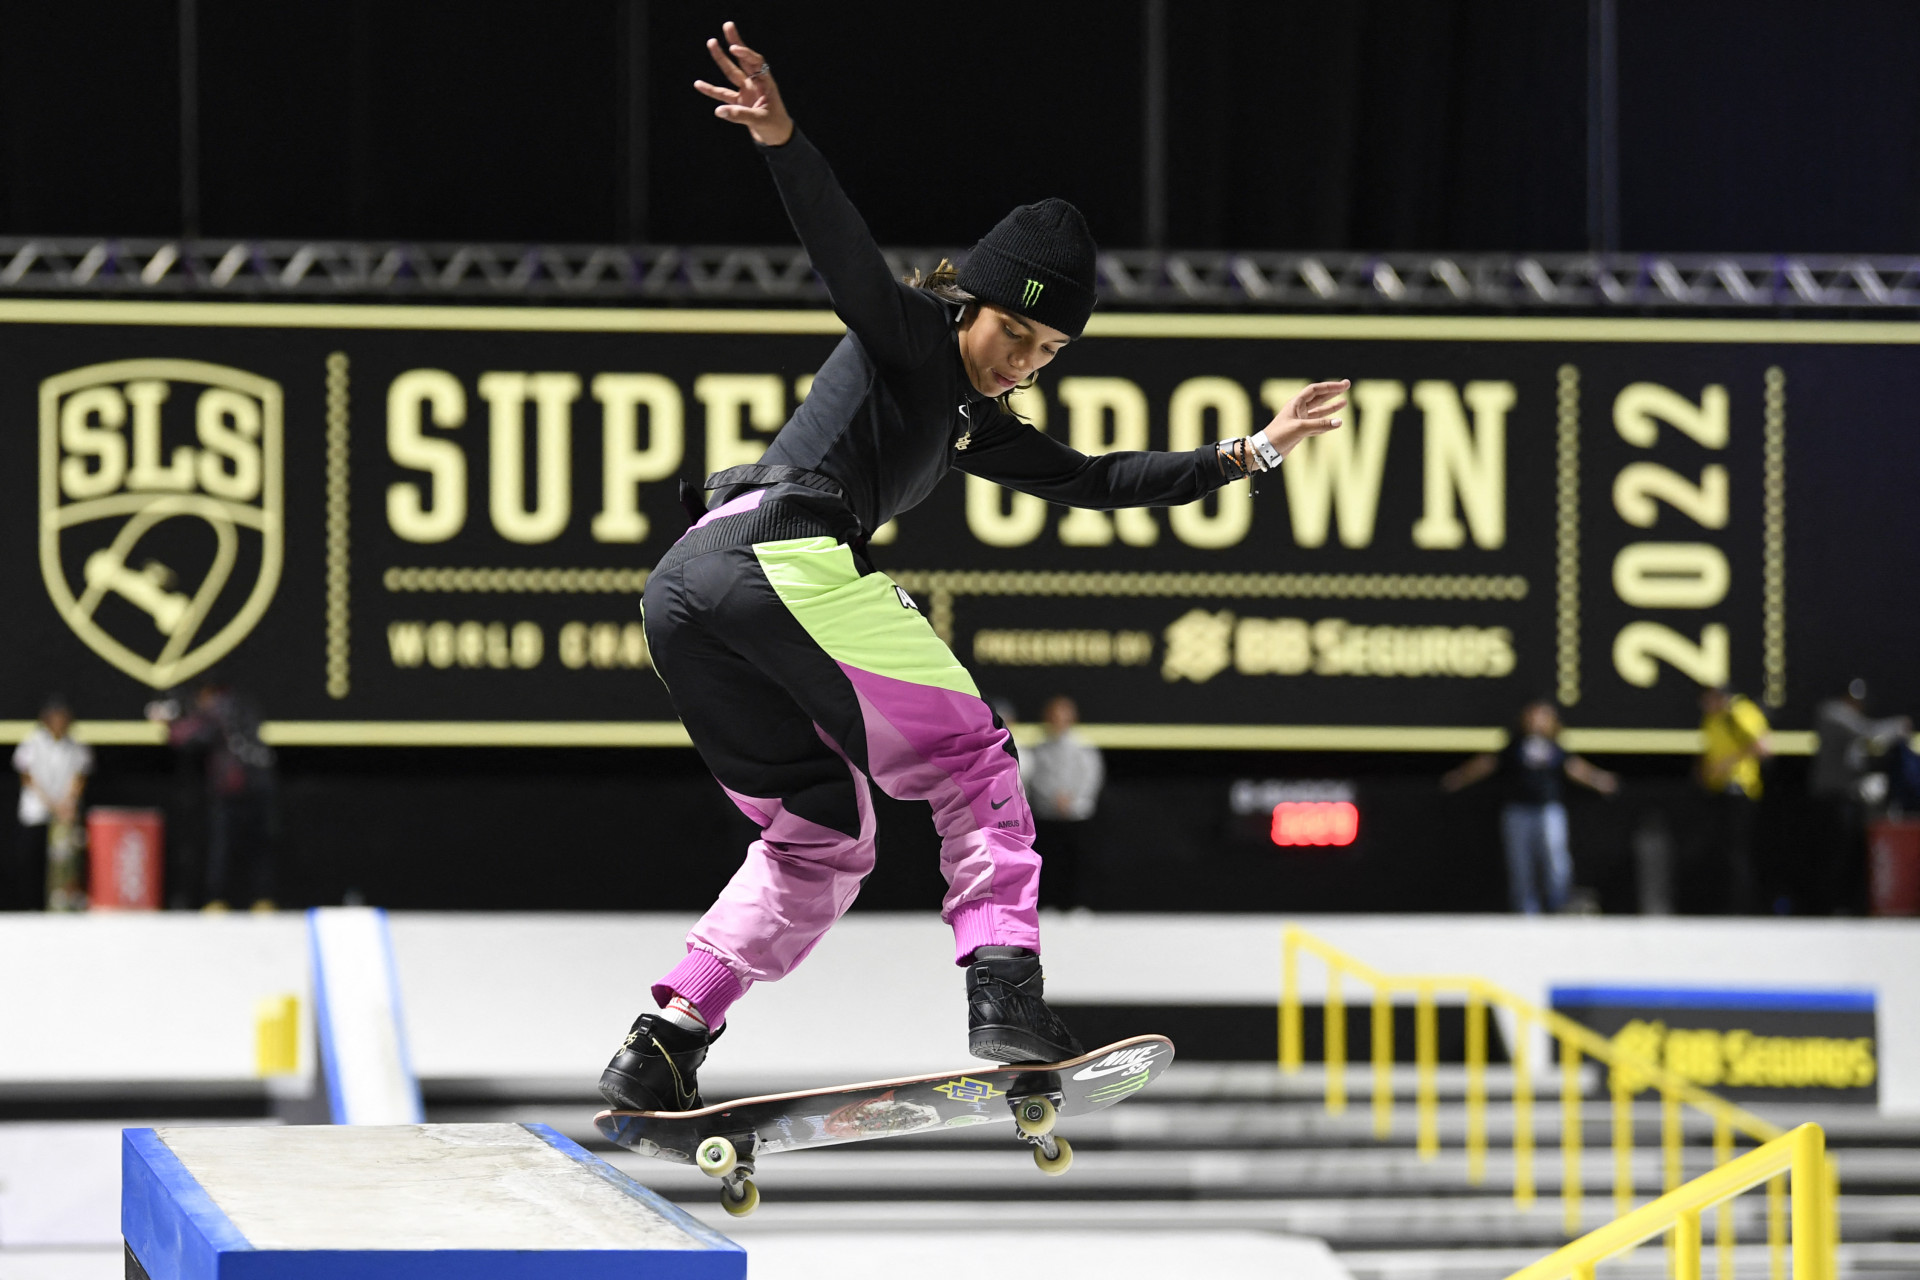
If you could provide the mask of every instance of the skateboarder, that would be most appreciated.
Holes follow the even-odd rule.
[[[731,1005],[754,983],[779,979],[800,962],[851,903],[875,858],[868,778],[892,796],[930,801],[942,844],[946,919],[966,975],[971,1053],[998,1062],[1054,1061],[1080,1053],[1080,1045],[1044,1002],[1036,908],[1039,859],[1010,736],[905,592],[868,564],[864,545],[875,529],[923,500],[952,467],[1058,503],[1103,509],[1184,504],[1278,462],[1300,439],[1338,427],[1344,381],[1310,386],[1257,435],[1184,452],[1117,452],[1091,458],[1030,427],[1006,400],[1081,334],[1095,303],[1095,245],[1078,210],[1058,198],[1016,208],[978,243],[960,271],[905,284],[896,279],[824,159],[790,119],[765,59],[730,24],[707,48],[728,83],[693,86],[717,102],[716,117],[746,127],[768,165],[789,215],[848,332],[760,463],[709,476],[713,504],[655,566],[644,591],[644,621],[653,661],[693,742],[731,799],[761,830],[739,871],[689,936],[687,957],[651,988],[661,1012],[641,1015],[600,1079],[603,1096],[618,1110],[683,1110],[701,1107],[695,1076]],[[982,138],[983,159],[1005,143]]]

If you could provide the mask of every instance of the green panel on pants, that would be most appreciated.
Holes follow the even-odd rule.
[[[828,535],[755,544],[753,550],[767,578],[786,607],[821,648],[838,663],[880,675],[978,697],[978,690],[970,675],[898,586],[882,573],[861,575],[850,548]]]

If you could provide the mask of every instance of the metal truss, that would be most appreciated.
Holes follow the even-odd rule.
[[[758,304],[784,306],[824,303],[827,296],[799,247],[447,245],[272,241],[178,241],[80,238],[0,238],[0,295],[44,295],[493,300]],[[1100,290],[1108,304],[1128,309],[1606,310],[1907,309],[1920,307],[1920,258],[1727,255],[1513,255],[1339,254],[1116,251],[1099,258]],[[895,249],[885,255],[896,274],[929,267],[957,251]]]

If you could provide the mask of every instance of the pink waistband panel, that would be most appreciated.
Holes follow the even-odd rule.
[[[761,504],[767,491],[763,489],[754,489],[708,512],[693,524],[690,529],[699,529],[721,518],[754,510]]]

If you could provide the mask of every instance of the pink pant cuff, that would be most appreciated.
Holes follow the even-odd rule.
[[[996,904],[989,900],[978,900],[954,910],[948,919],[955,936],[956,964],[965,965],[974,951],[981,946],[997,945],[1025,947],[1039,954],[1038,936],[1024,929],[1011,933],[995,915]]]
[[[658,1005],[664,1008],[677,994],[692,1003],[709,1026],[716,1029],[723,1024],[728,1010],[744,993],[744,988],[734,973],[717,956],[694,947],[679,964],[652,987],[652,994]]]

